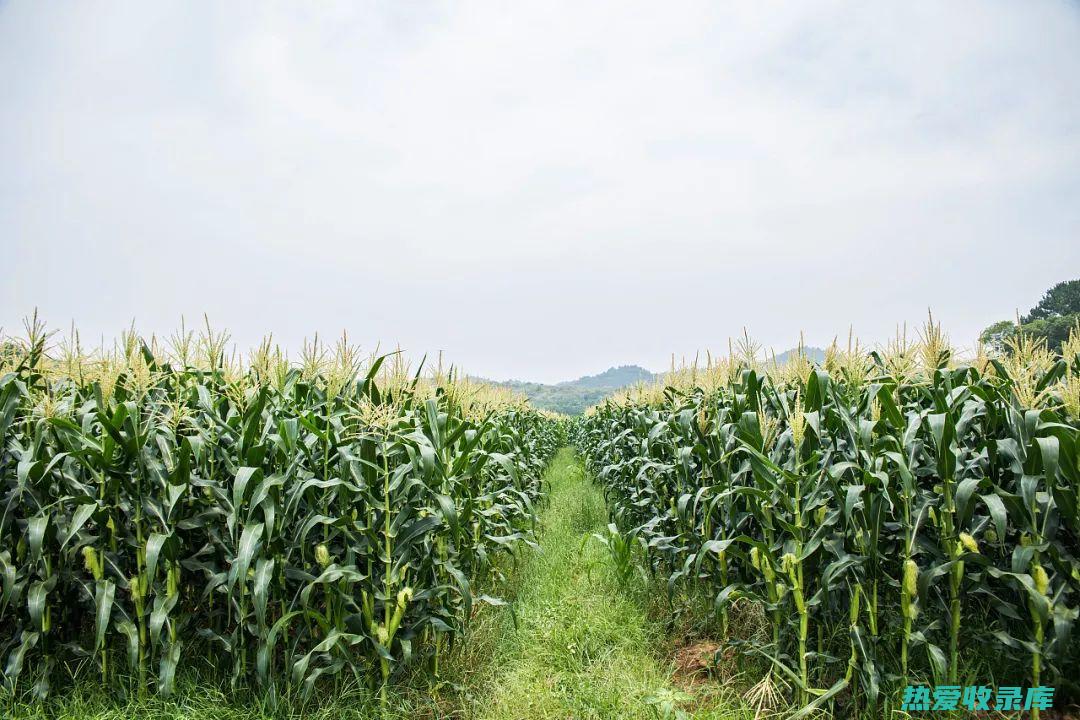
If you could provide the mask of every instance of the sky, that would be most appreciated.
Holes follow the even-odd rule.
[[[699,350],[722,349],[744,330],[779,353],[799,339],[822,347],[852,329],[868,345],[886,341],[905,322],[911,335],[931,308],[957,345],[971,345],[984,326],[1027,310],[1052,283],[1080,276],[1080,4],[1074,0],[695,2],[148,2],[0,1],[0,327],[14,335],[34,308],[54,327],[78,326],[84,341],[113,338],[132,323],[148,336],[208,317],[246,351],[268,333],[293,352],[315,333],[331,339],[344,330],[364,348],[400,346],[413,355],[436,351],[474,375],[551,382],[634,362],[656,371]]]

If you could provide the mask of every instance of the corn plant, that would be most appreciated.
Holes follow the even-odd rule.
[[[128,332],[116,349],[87,356],[73,338],[56,349],[36,321],[23,341],[4,341],[0,382],[0,676],[8,692],[45,695],[57,679],[92,671],[102,684],[127,692],[172,692],[179,670],[210,657],[232,686],[260,687],[271,704],[285,691],[310,695],[316,685],[351,679],[382,689],[410,662],[428,663],[437,672],[439,655],[467,623],[476,601],[493,600],[473,589],[497,579],[516,548],[532,542],[543,465],[559,442],[559,424],[507,395],[437,370],[430,379],[409,371],[397,355],[362,361],[345,339],[332,352],[313,342],[296,364],[266,342],[242,365],[225,352],[227,336],[208,329],[199,335],[181,329],[167,349]]]
[[[1080,479],[1080,421],[1075,389],[1080,386],[1080,339],[1073,337],[1059,357],[1021,335],[1002,357],[960,360],[932,320],[913,344],[903,339],[868,354],[851,341],[846,349],[833,345],[820,366],[798,355],[784,367],[763,363],[749,339],[733,350],[732,357],[670,373],[659,385],[632,390],[593,409],[571,430],[611,503],[611,516],[619,534],[641,538],[645,568],[672,588],[712,596],[724,638],[742,654],[756,656],[795,690],[792,700],[808,712],[831,703],[887,713],[908,682],[1054,684],[1067,699],[1080,697],[1080,644],[1071,633],[1080,607],[1080,527],[1076,504]],[[728,611],[737,597],[761,608],[768,642],[728,636]]]

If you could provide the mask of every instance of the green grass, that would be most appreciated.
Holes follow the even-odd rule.
[[[507,587],[498,589],[503,596],[513,599],[512,607],[488,608],[479,613],[464,640],[445,661],[439,684],[433,688],[420,670],[391,692],[387,718],[462,718],[492,720],[683,718],[719,719],[747,717],[745,711],[723,697],[716,686],[693,697],[675,689],[664,650],[671,644],[660,627],[648,619],[644,594],[621,590],[609,553],[589,536],[607,524],[603,495],[588,477],[572,450],[560,450],[546,473],[551,493],[543,514],[539,550],[525,552]],[[158,718],[169,720],[250,720],[266,718],[339,718],[365,720],[380,718],[377,700],[365,689],[339,688],[306,705],[285,699],[274,709],[261,707],[256,697],[230,696],[215,689],[207,678],[181,677],[174,699],[143,698],[120,701],[90,683],[43,703],[1,707],[14,720],[62,719],[91,720]],[[673,702],[680,712],[663,710],[663,702]]]
[[[531,556],[519,575],[520,593],[515,604],[517,627],[505,627],[492,664],[497,671],[488,683],[488,690],[477,716],[485,720],[510,720],[552,718],[664,718],[658,701],[675,695],[668,664],[661,659],[667,638],[648,620],[642,601],[620,589],[609,554],[599,543],[587,539],[607,523],[602,493],[588,478],[572,451],[563,449],[555,458],[550,470],[551,493],[538,553]],[[684,705],[698,704],[692,716],[699,718],[740,717],[729,705],[702,706],[686,697]]]

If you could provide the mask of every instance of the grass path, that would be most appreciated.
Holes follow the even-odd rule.
[[[607,524],[603,494],[590,480],[572,450],[564,448],[553,461],[548,472],[551,489],[550,502],[544,513],[539,552],[532,553],[518,573],[518,596],[514,604],[517,628],[507,619],[494,648],[493,675],[474,704],[476,716],[484,720],[632,718],[734,718],[742,715],[724,707],[711,707],[695,698],[695,711],[687,714],[665,711],[660,703],[675,696],[667,666],[658,655],[664,641],[651,626],[641,603],[619,590],[610,557],[599,543],[586,539]]]

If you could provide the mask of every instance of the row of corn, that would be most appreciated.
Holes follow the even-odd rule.
[[[1080,337],[1075,333],[1060,356],[1021,336],[998,359],[979,354],[965,362],[952,350],[939,327],[930,322],[913,342],[901,337],[876,352],[833,346],[819,365],[800,352],[784,365],[762,363],[755,344],[745,339],[728,359],[673,372],[657,387],[636,389],[593,410],[573,431],[608,494],[617,531],[637,541],[645,567],[666,581],[672,600],[707,596],[720,632],[742,658],[753,654],[768,671],[752,697],[794,702],[808,713],[819,707],[888,713],[907,684],[1057,686],[1060,702],[1080,697],[1080,639],[1072,633],[1080,605],[1080,428]],[[757,632],[747,635],[746,618],[757,618]]]
[[[362,359],[345,340],[332,349],[314,343],[293,363],[267,341],[242,362],[225,352],[227,335],[181,331],[166,344],[128,334],[109,352],[85,353],[74,336],[58,344],[34,322],[24,340],[0,341],[0,677],[8,692],[44,695],[61,679],[87,675],[121,691],[170,693],[180,670],[204,668],[273,700],[285,692],[309,694],[319,683],[360,682],[377,688],[407,665],[428,664],[436,674],[440,657],[468,621],[478,601],[498,602],[473,588],[492,585],[516,547],[532,542],[542,466],[557,445],[557,425],[508,394],[440,372],[411,374],[398,355]]]

